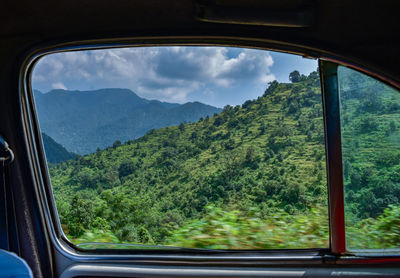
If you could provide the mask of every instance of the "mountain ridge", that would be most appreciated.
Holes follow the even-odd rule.
[[[90,91],[71,91],[60,89],[52,90],[46,93],[35,90],[35,98],[41,130],[47,134],[68,150],[80,154],[93,153],[98,148],[103,149],[111,145],[117,140],[123,142],[137,138],[143,135],[149,130],[179,124],[183,122],[193,122],[202,117],[210,116],[223,110],[222,109],[198,102],[190,102],[182,104],[164,102],[142,98],[129,89],[113,88],[108,88]]]
[[[78,156],[77,155],[65,149],[62,145],[58,143],[53,139],[51,137],[44,133],[42,133],[42,138],[45,151],[47,160],[50,163],[57,163],[76,158]]]

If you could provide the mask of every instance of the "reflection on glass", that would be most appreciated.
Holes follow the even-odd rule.
[[[399,92],[369,77],[350,69],[343,67],[339,67],[338,71],[341,105],[343,169],[345,192],[345,207],[347,248],[352,249],[377,249],[400,248],[400,107],[400,96]]]

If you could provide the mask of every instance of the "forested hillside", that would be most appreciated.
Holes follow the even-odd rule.
[[[51,137],[68,150],[80,154],[87,154],[111,145],[116,141],[124,142],[144,135],[148,130],[173,125],[177,125],[183,122],[193,122],[202,117],[219,113],[222,109],[196,102],[183,104],[162,102],[157,100],[148,100],[140,97],[128,89],[111,88],[92,91],[81,91],[53,90],[45,94],[35,90],[35,98],[41,130]]]
[[[384,248],[390,246],[400,247],[400,99],[399,92],[373,79],[348,68],[339,67],[339,81],[341,96],[341,112],[344,186],[345,194],[346,224],[350,232],[347,236],[349,245],[355,248]],[[378,237],[375,242],[366,236],[362,237],[353,236],[353,233],[368,235],[374,234]],[[382,212],[389,207],[393,208],[386,211],[383,219]],[[381,218],[376,224],[372,219]]]
[[[75,243],[99,241],[106,242],[126,242],[207,248],[240,249],[329,247],[324,136],[319,76],[314,72],[307,77],[300,75],[290,84],[274,82],[270,83],[264,94],[257,99],[247,101],[241,106],[226,106],[222,112],[212,117],[201,118],[198,122],[150,130],[142,137],[69,161],[52,166],[50,170],[57,206],[65,232]],[[386,229],[379,226],[382,221],[396,221],[400,209],[393,207],[377,220],[371,219],[361,225],[363,229]],[[383,213],[384,206],[378,207],[373,214],[363,214],[369,204],[353,203],[360,208],[354,215],[357,223],[369,217],[376,218]],[[377,240],[368,234],[361,234],[356,227],[352,232],[352,239],[369,242]],[[371,140],[379,140],[379,144],[386,145],[391,137],[381,138],[371,136]],[[390,132],[398,135],[397,122]],[[383,247],[397,246],[398,242],[394,241]],[[400,182],[395,180],[392,185],[398,190]],[[391,191],[391,199],[396,200],[396,191]],[[351,166],[356,164],[359,156],[354,156]],[[360,199],[347,197],[350,203]],[[390,175],[382,178],[393,181]],[[358,170],[353,166],[351,173]],[[354,103],[354,109],[361,104]],[[383,101],[384,106],[391,103]],[[374,187],[372,183],[364,186]],[[398,201],[389,204],[398,205]]]

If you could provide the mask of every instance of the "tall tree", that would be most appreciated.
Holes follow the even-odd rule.
[[[299,71],[296,70],[292,72],[289,75],[289,79],[292,83],[296,83],[300,81],[300,76],[301,78]]]

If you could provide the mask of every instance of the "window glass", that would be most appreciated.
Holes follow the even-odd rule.
[[[348,249],[377,249],[400,248],[400,112],[400,95],[398,91],[372,78],[345,67],[339,66],[338,71],[340,94],[342,133],[343,169],[345,196],[346,235]]]
[[[325,153],[320,84],[316,61],[292,55],[249,49],[221,47],[141,47],[60,53],[48,55],[37,62],[32,77],[35,101],[54,194],[61,224],[65,234],[74,243],[83,248],[159,248],[176,247],[224,249],[327,248],[329,243]]]

